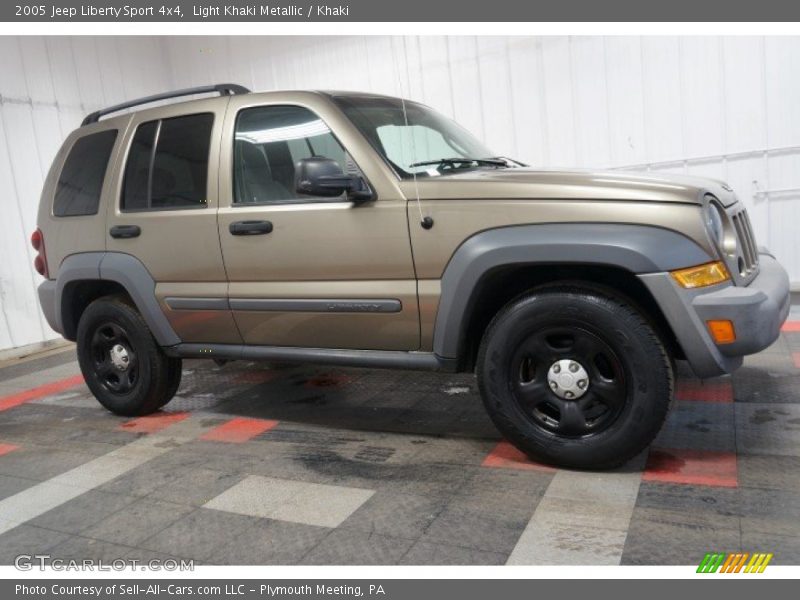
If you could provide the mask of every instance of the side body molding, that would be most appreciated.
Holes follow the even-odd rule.
[[[472,308],[483,281],[494,269],[511,265],[556,264],[572,264],[614,266],[636,273],[664,272],[713,260],[698,244],[676,231],[650,226],[619,224],[562,224],[558,223],[503,227],[482,232],[471,237],[458,248],[447,265],[441,280],[441,296],[434,329],[434,353],[443,358],[454,359],[458,357]]]
[[[63,300],[64,292],[70,284],[80,281],[93,280],[115,281],[124,287],[147,323],[158,343],[163,346],[172,346],[180,343],[180,339],[171,327],[160,307],[155,294],[155,282],[147,269],[137,258],[128,254],[112,252],[90,252],[71,255],[64,260],[60,266],[56,283],[55,300],[55,319],[59,331],[63,331]]]

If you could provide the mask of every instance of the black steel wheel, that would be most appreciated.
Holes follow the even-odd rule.
[[[502,433],[519,448],[536,460],[562,466],[578,468],[608,468],[625,462],[646,448],[662,425],[672,397],[673,370],[663,345],[651,325],[633,305],[600,288],[570,285],[544,287],[514,301],[501,310],[486,330],[478,356],[477,371],[482,396],[489,414]]]
[[[93,364],[99,383],[111,394],[123,395],[129,393],[135,386],[138,376],[138,363],[136,353],[128,337],[126,330],[115,322],[108,321],[99,325],[95,330],[90,342],[90,348]]]
[[[175,393],[180,379],[180,359],[167,357],[155,341],[144,320],[135,308],[123,298],[114,296],[101,298],[92,302],[84,311],[78,324],[77,339],[78,360],[87,385],[101,404],[113,413],[126,416],[136,416],[152,413],[168,402]]]
[[[548,433],[569,437],[580,437],[596,434],[611,426],[622,411],[628,399],[627,381],[622,363],[613,348],[598,335],[585,328],[564,326],[547,326],[530,334],[513,357],[512,372],[518,375],[512,382],[512,392],[521,410],[530,416],[534,423]]]

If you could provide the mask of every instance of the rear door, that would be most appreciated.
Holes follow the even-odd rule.
[[[155,294],[171,325],[183,342],[210,343],[241,343],[241,338],[226,303],[227,283],[217,229],[219,143],[227,98],[184,103],[136,113],[128,130],[124,155],[114,181],[118,182],[115,202],[107,217],[107,250],[132,254],[141,261],[156,281]]]
[[[230,101],[221,149],[219,234],[229,281],[229,303],[245,344],[352,349],[411,350],[419,348],[419,322],[416,287],[404,198],[373,162],[362,138],[322,95],[235,95]],[[323,156],[336,160],[345,171],[363,175],[376,193],[377,200],[358,205],[341,198],[306,197],[295,192],[295,163],[310,156]],[[254,221],[270,224],[259,235],[234,235],[231,224]]]

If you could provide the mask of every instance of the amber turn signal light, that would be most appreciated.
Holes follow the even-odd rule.
[[[727,270],[724,264],[718,261],[678,270],[670,272],[672,276],[683,288],[698,288],[713,285],[724,282],[730,278]]]
[[[736,341],[735,329],[733,323],[729,320],[710,320],[706,322],[713,338],[717,344],[728,344]]]

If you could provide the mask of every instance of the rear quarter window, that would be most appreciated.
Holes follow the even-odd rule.
[[[87,135],[75,141],[66,159],[57,183],[53,206],[53,214],[58,217],[93,215],[97,213],[104,179],[110,158],[118,132],[114,129]]]
[[[203,208],[207,206],[207,188],[210,141],[214,117],[212,113],[199,113],[143,123],[139,126],[134,135],[126,164],[121,205],[122,211],[167,210],[194,208]]]

